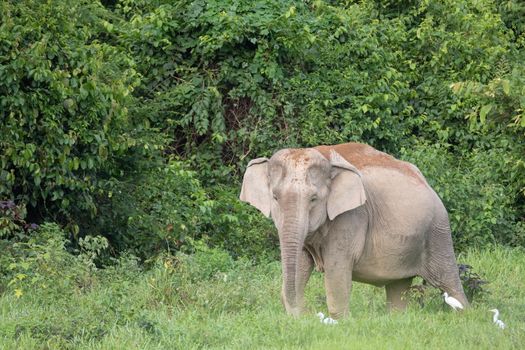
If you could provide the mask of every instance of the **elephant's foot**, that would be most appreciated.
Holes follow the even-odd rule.
[[[302,313],[302,311],[298,308],[286,308],[286,310],[287,314],[296,318],[300,316]]]
[[[304,313],[305,309],[304,304],[304,300],[300,300],[297,305],[290,305],[290,304],[286,302],[286,298],[284,297],[284,293],[281,293],[281,301],[285,309],[287,314],[295,317],[299,317],[300,315]]]
[[[338,311],[329,311],[330,317],[335,320],[339,320],[348,317],[349,312],[347,308],[346,310]]]
[[[327,294],[327,306],[329,313],[330,317],[334,319],[342,319],[347,317],[349,313],[348,300],[348,290],[344,293],[339,293],[338,289],[334,294],[330,288]]]

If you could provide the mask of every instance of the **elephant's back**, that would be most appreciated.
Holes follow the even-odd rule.
[[[315,147],[326,159],[330,159],[330,151],[335,151],[361,171],[369,170],[372,168],[387,169],[399,172],[413,179],[422,184],[426,184],[426,181],[417,167],[410,163],[396,159],[396,158],[383,152],[379,151],[368,145],[360,143],[343,143],[345,144],[333,145],[326,145]]]

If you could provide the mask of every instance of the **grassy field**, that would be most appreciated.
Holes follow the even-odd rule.
[[[276,262],[254,266],[245,262],[233,262],[221,252],[191,257],[160,259],[152,269],[143,272],[132,259],[122,259],[116,267],[79,274],[57,272],[48,266],[47,284],[35,283],[18,298],[8,286],[0,297],[0,349],[182,349],[205,348],[246,349],[260,348],[269,349],[480,349],[498,348],[502,349],[523,348],[525,341],[525,251],[497,247],[489,250],[472,251],[459,257],[459,262],[467,263],[491,283],[486,286],[488,292],[481,295],[466,312],[456,313],[444,306],[438,290],[432,288],[425,294],[423,308],[413,299],[407,312],[388,315],[384,309],[384,289],[356,283],[352,293],[350,317],[333,326],[321,324],[315,315],[319,311],[326,313],[322,275],[317,273],[313,275],[307,290],[309,313],[297,320],[286,316],[280,303],[280,265]],[[499,308],[508,329],[502,330],[493,325],[489,308]],[[72,266],[62,266],[64,272]]]

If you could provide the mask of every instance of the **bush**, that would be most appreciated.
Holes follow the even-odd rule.
[[[133,61],[117,47],[108,43],[113,35],[112,15],[99,4],[88,1],[54,1],[50,2],[30,1],[8,1],[1,4],[0,52],[0,197],[15,199],[27,204],[32,219],[55,218],[64,223],[78,224],[79,219],[97,213],[96,197],[100,190],[100,181],[113,176],[120,176],[126,167],[133,167],[133,154],[149,153],[144,149],[145,141],[141,138],[143,127],[129,116],[127,108],[130,103],[131,93],[138,81]]]
[[[284,146],[304,146],[360,140],[392,152],[407,144],[406,140],[412,133],[436,142],[463,142],[470,138],[465,116],[480,107],[459,99],[449,85],[466,80],[480,81],[481,85],[506,72],[500,68],[512,51],[505,29],[492,2],[482,1],[475,3],[460,0],[408,2],[403,10],[375,1],[332,5],[328,2],[265,1],[257,6],[237,1],[163,1],[151,2],[124,0],[117,7],[117,12],[127,19],[121,41],[138,59],[137,69],[145,76],[136,93],[143,102],[136,112],[167,133],[172,140],[171,151],[192,159],[206,181],[219,181],[223,177],[222,164],[244,165],[248,156],[269,155],[271,151]]]
[[[26,220],[27,211],[24,204],[17,205],[14,201],[10,200],[5,201],[0,201],[0,239],[22,239],[26,237],[31,230],[38,228],[38,225],[31,223],[27,223]]]
[[[119,251],[130,249],[137,254],[143,257],[148,257],[160,252],[176,252],[185,242],[187,237],[201,237],[211,214],[213,204],[193,172],[188,169],[183,162],[174,160],[163,166],[157,167],[141,173],[135,174],[126,179],[112,181],[107,183],[108,196],[101,205],[103,209],[98,219],[98,226],[95,231],[111,227],[111,231],[98,231],[105,234]]]
[[[196,241],[191,243],[195,253],[188,255],[183,254],[179,255],[177,259],[180,264],[178,271],[186,276],[189,282],[195,282],[209,279],[215,276],[219,273],[229,272],[234,266],[234,262],[228,252],[219,248],[209,248],[205,242],[201,241]]]
[[[253,211],[249,210],[238,200],[238,187],[217,187],[213,190],[204,188],[199,180],[195,171],[189,170],[188,162],[173,159],[166,164],[122,181],[107,182],[110,197],[106,198],[98,219],[98,227],[93,227],[91,231],[103,233],[119,251],[130,250],[144,259],[163,252],[172,253],[182,250],[186,252],[194,252],[193,241],[203,239],[212,247],[220,247],[228,251],[235,257],[248,256],[255,261],[275,254],[276,245],[274,232],[269,222]],[[108,227],[112,227],[112,231],[101,231]]]
[[[102,282],[106,283],[122,281],[128,278],[134,278],[140,270],[137,263],[137,258],[124,251],[120,259],[111,259],[106,256],[108,245],[107,240],[101,236],[94,237],[88,236],[80,239],[79,249],[72,249],[68,238],[69,234],[62,229],[55,223],[44,223],[23,238],[16,242],[5,240],[0,240],[0,247],[3,253],[0,257],[0,292],[13,293],[18,299],[31,291],[43,289],[43,295],[53,297],[58,295],[62,298],[73,293],[86,293]]]
[[[239,201],[238,197],[240,190],[240,185],[236,186],[215,186],[210,192],[215,204],[213,215],[213,220],[211,223],[209,232],[205,239],[208,244],[213,247],[220,247],[229,252],[234,258],[245,257],[251,261],[258,262],[278,259],[279,255],[278,245],[279,243],[277,233],[272,221],[262,216],[258,210]]]
[[[46,223],[40,226],[32,235],[21,241],[10,244],[6,240],[1,241],[4,248],[4,253],[0,262],[0,266],[3,270],[1,285],[2,283],[6,289],[8,287],[17,297],[21,297],[29,289],[48,289],[62,294],[62,289],[70,280],[75,279],[70,268],[74,261],[74,257],[67,252],[65,248],[66,240],[66,234],[56,224]],[[68,269],[63,268],[68,265]]]
[[[145,260],[161,252],[194,251],[187,237],[227,251],[234,257],[247,256],[254,260],[275,257],[277,244],[271,223],[237,201],[240,173],[250,158],[269,155],[279,148],[360,141],[414,161],[423,168],[448,206],[458,247],[498,242],[520,246],[525,237],[523,218],[525,179],[523,155],[523,34],[522,7],[512,0],[500,5],[488,0],[403,1],[399,2],[370,0],[345,2],[278,0],[261,1],[217,0],[126,0],[97,2],[60,0],[47,2],[5,1],[0,6],[0,198],[26,205],[28,222],[58,222],[71,234],[74,248],[80,248],[80,237],[104,235],[109,245],[93,262],[97,266],[128,248]],[[23,224],[12,212],[2,222],[0,234],[11,239]],[[92,249],[102,248],[103,240],[95,237]]]
[[[408,86],[415,75],[407,71],[400,47],[408,38],[402,21],[379,21],[370,4],[345,8],[319,2],[311,4],[293,1],[267,1],[256,6],[238,1],[179,2],[161,1],[154,3],[130,0],[121,2],[118,12],[129,20],[121,42],[139,59],[137,68],[144,76],[141,86],[135,91],[142,103],[135,111],[168,134],[173,140],[170,151],[190,158],[201,172],[205,181],[220,181],[232,171],[221,164],[236,165],[247,162],[247,156],[265,155],[282,146],[313,145],[366,139],[381,147],[392,147],[412,129],[410,99],[414,97]]]

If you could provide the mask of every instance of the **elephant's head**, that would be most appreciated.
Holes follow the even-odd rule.
[[[270,159],[264,158],[254,159],[249,163],[244,176],[240,199],[251,204],[268,217],[272,218],[279,234],[283,272],[283,301],[288,312],[294,314],[298,313],[296,277],[298,257],[303,248],[304,242],[308,234],[317,230],[327,219],[333,220],[339,215],[364,204],[366,198],[360,172],[335,151],[331,151],[328,159],[315,149],[284,149],[273,155]]]

